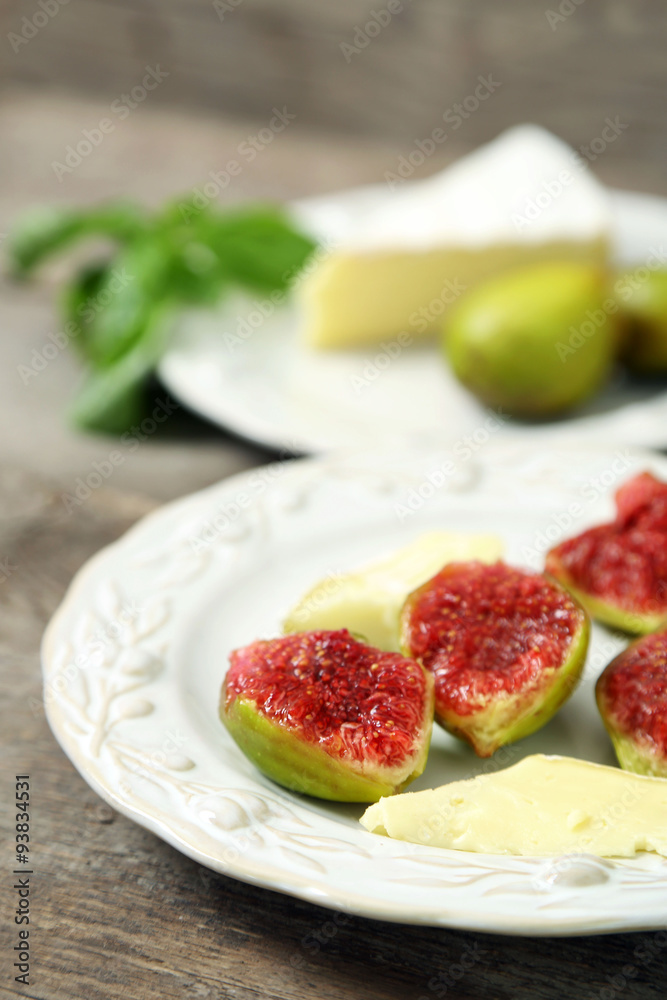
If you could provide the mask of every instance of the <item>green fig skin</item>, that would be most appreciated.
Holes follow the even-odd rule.
[[[575,585],[571,577],[557,557],[550,552],[547,557],[546,567],[550,575],[556,578],[586,610],[592,619],[612,629],[616,629],[629,635],[646,635],[667,628],[667,615],[660,613],[644,613],[621,608],[586,592]]]
[[[486,405],[522,418],[547,418],[582,404],[601,387],[611,372],[617,348],[617,326],[607,308],[606,276],[600,268],[589,264],[570,262],[546,262],[532,265],[496,276],[463,296],[451,309],[446,320],[442,345],[455,376]]]
[[[426,765],[431,737],[433,713],[433,679],[425,672],[428,684],[425,717],[426,736],[422,751],[411,772],[400,781],[391,780],[388,772],[377,772],[371,776],[340,762],[318,746],[304,741],[298,734],[279,725],[259,712],[253,701],[238,696],[227,705],[226,683],[222,689],[220,707],[221,720],[243,753],[260,771],[285,788],[321,799],[344,802],[371,803],[401,791],[422,773]]]
[[[630,737],[624,736],[613,728],[603,717],[603,721],[613,744],[617,759],[621,768],[637,774],[656,777],[667,778],[667,761],[661,759],[647,748],[641,746],[634,742]]]
[[[619,304],[619,318],[621,334],[621,361],[637,375],[667,375],[667,271],[649,271],[647,277],[640,279],[631,273],[620,277],[614,284]]]
[[[651,734],[650,724],[645,728],[642,720],[628,723],[623,717],[624,712],[632,711],[633,703],[640,702],[645,713],[644,720],[661,711],[655,699],[655,691],[650,690],[652,685],[660,685],[660,665],[665,666],[664,653],[659,651],[664,638],[661,633],[635,640],[609,663],[598,678],[595,689],[596,704],[604,725],[611,739],[619,764],[622,769],[638,774],[662,778],[667,778],[667,755],[660,745],[660,739]],[[626,675],[623,683],[630,685],[627,691],[622,687],[614,692],[614,681],[617,670]],[[648,657],[648,670],[642,676],[641,659],[644,655]],[[656,655],[657,646],[657,658],[652,664],[650,657]],[[633,666],[634,657],[639,674]],[[642,685],[647,678],[648,688]],[[647,647],[653,651],[646,654]]]

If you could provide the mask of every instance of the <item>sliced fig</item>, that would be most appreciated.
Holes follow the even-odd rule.
[[[317,797],[339,801],[370,802],[399,791],[424,771],[433,722],[433,682],[418,663],[397,653],[382,652],[357,640],[346,630],[303,632],[267,641],[258,641],[232,653],[221,697],[221,719],[243,752],[261,771],[285,787]]]
[[[622,527],[638,527],[667,532],[667,484],[660,481],[649,472],[643,472],[625,483],[616,491],[615,500],[617,511],[617,523]]]
[[[637,639],[605,668],[596,685],[596,699],[601,716],[613,742],[618,760],[622,768],[641,774],[667,778],[667,630]]]
[[[646,634],[667,626],[667,485],[646,472],[635,477],[621,487],[616,494],[617,516],[613,522],[595,527],[558,545],[547,554],[546,569],[566,586],[581,602],[593,617],[603,623],[630,633]]]
[[[492,565],[469,562],[450,564],[408,598],[401,615],[402,648],[435,676],[435,719],[450,732],[470,743],[479,756],[488,757],[499,747],[525,737],[543,726],[571,694],[583,670],[591,628],[584,609],[554,580],[498,562]]]

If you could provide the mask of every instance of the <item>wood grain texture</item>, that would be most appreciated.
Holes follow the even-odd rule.
[[[667,969],[667,936],[649,932],[598,938],[528,939],[397,925],[344,916],[209,872],[109,808],[85,783],[55,743],[41,707],[38,643],[44,626],[77,568],[101,546],[112,541],[153,504],[142,498],[99,490],[71,516],[65,513],[58,494],[39,478],[14,468],[0,478],[0,554],[14,568],[0,590],[0,703],[2,707],[2,800],[8,801],[16,772],[31,774],[33,883],[31,937],[34,954],[30,987],[13,983],[9,959],[14,941],[9,921],[2,927],[0,996],[56,1000],[112,1000],[128,998],[239,1000],[264,997],[280,1000],[435,1000],[444,996],[472,1000],[587,1000],[611,995],[663,1000]],[[4,843],[11,837],[13,814],[3,807],[1,821]],[[10,912],[10,900],[3,898],[4,913]],[[4,875],[4,897],[10,883]]]
[[[28,41],[6,45],[5,70],[10,79],[46,87],[67,86],[111,101],[140,81],[147,65],[160,64],[170,76],[151,96],[153,101],[252,116],[263,122],[273,105],[287,105],[301,124],[388,137],[407,147],[442,123],[442,113],[474,92],[479,76],[491,74],[502,84],[492,98],[482,103],[450,141],[462,139],[469,149],[517,121],[538,120],[577,146],[597,137],[607,116],[619,116],[631,130],[608,154],[612,160],[623,157],[622,146],[638,160],[665,152],[665,51],[667,25],[661,0],[610,0],[606,3],[518,0],[501,4],[491,0],[399,0],[401,11],[391,14],[398,0],[167,0],[70,0]],[[23,32],[26,6],[16,1],[5,5],[4,34]]]

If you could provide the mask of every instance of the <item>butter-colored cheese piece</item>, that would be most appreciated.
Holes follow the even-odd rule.
[[[506,769],[424,791],[384,798],[367,809],[360,821],[368,831],[428,846],[491,854],[508,854],[533,856],[584,853],[605,857],[630,857],[640,851],[653,851],[667,857],[667,779],[648,777],[568,757],[533,755]]]
[[[358,197],[337,212],[324,208],[298,211],[296,220],[336,247],[299,285],[305,343],[315,348],[344,348],[370,344],[408,333],[412,339],[431,335],[440,327],[442,315],[463,291],[493,272],[545,259],[604,261],[608,251],[610,216],[607,195],[574,151],[548,132],[536,126],[515,127],[430,179],[405,183],[368,198],[368,209]]]
[[[409,593],[427,581],[449,562],[475,560],[491,563],[503,557],[503,545],[498,537],[490,535],[471,535],[442,532],[431,532],[421,536],[412,543],[380,561],[350,574],[328,577],[314,586],[286,617],[284,632],[346,628],[362,637],[371,645],[384,650],[398,650],[398,627],[400,610]]]

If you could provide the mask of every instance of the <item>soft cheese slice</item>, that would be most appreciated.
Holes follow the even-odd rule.
[[[444,312],[464,289],[497,270],[549,258],[605,261],[608,249],[610,213],[606,192],[589,172],[581,156],[551,134],[535,125],[517,126],[428,180],[407,183],[384,195],[369,193],[367,210],[358,196],[337,213],[325,208],[299,218],[326,242],[337,246],[300,284],[305,341],[316,348],[348,348],[398,337],[403,332],[419,338],[438,330]]]
[[[436,789],[384,798],[366,810],[360,821],[367,830],[397,839],[437,847],[484,853],[538,856],[580,852],[606,857],[629,857],[640,851],[653,851],[667,857],[667,780],[640,775],[568,757],[533,755],[504,770],[445,785]]]
[[[380,561],[349,574],[339,575],[333,574],[316,584],[301,600],[289,614],[284,624],[284,632],[298,632],[317,629],[337,629],[344,628],[363,637],[369,644],[383,650],[398,651],[398,624],[400,611],[409,593],[427,581],[449,562],[475,560],[492,563],[503,557],[503,545],[498,537],[490,535],[471,535],[442,532],[431,532],[418,537],[414,542]]]

